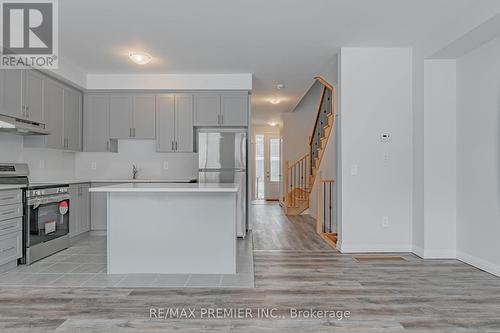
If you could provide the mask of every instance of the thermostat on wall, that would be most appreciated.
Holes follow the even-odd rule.
[[[384,143],[390,143],[392,141],[392,137],[391,133],[385,132],[380,135],[380,141]]]

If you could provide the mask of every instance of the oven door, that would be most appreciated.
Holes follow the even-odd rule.
[[[31,247],[37,244],[43,243],[68,234],[69,232],[69,218],[70,198],[68,194],[60,194],[51,196],[39,198],[28,199],[27,222],[26,229],[26,246]]]

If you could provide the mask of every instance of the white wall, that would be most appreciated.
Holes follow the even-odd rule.
[[[404,48],[342,48],[340,58],[340,109],[342,121],[341,142],[342,157],[341,166],[342,187],[341,228],[340,250],[344,252],[381,251],[410,251],[412,242],[411,218],[412,172],[412,50]],[[392,143],[380,143],[380,135],[384,132],[392,133]],[[382,216],[387,216],[390,221],[387,227],[382,226]],[[357,167],[357,174],[350,173]]]
[[[196,153],[160,153],[156,152],[156,144],[154,140],[120,140],[118,146],[118,153],[77,153],[75,163],[76,177],[82,179],[89,179],[94,180],[103,179],[130,179],[132,176],[132,165],[136,164],[139,170],[138,179],[174,179],[198,178],[198,158]],[[95,161],[96,169],[92,169],[92,165]],[[164,168],[166,162],[168,165],[168,169]]]
[[[457,257],[462,260],[500,276],[500,176],[500,74],[500,37],[457,59],[457,94],[458,98],[457,107]]]
[[[75,170],[74,159],[75,153],[58,151],[58,150],[45,149],[23,148],[23,137],[19,135],[0,133],[0,162],[4,163],[17,162],[28,163],[30,171],[30,181],[60,180],[71,179],[75,178]]]
[[[456,254],[456,60],[426,60],[424,75],[424,132],[423,182],[424,204],[423,217],[424,237],[423,247],[415,250],[420,255],[425,258],[455,258]]]

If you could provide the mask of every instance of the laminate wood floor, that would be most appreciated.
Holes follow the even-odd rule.
[[[254,252],[256,289],[221,289],[91,288],[0,288],[0,332],[269,332],[500,332],[500,279],[455,260],[422,260],[410,254],[401,254],[407,261],[375,261],[357,262],[352,255],[343,255],[325,246],[312,235],[292,235],[296,232],[313,232],[306,216],[297,221],[289,221],[272,205],[256,211],[254,225],[254,243],[260,247]],[[250,308],[254,318],[200,319],[205,308]],[[304,309],[350,311],[350,318],[344,320],[308,318],[293,318],[291,309]],[[195,319],[168,319],[150,318],[151,308],[184,308],[195,309]],[[289,231],[286,240],[266,236],[267,227]],[[280,317],[275,319],[255,317],[261,308],[274,309],[271,313]]]

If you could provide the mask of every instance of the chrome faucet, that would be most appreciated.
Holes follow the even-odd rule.
[[[132,175],[132,177],[134,180],[137,179],[137,175],[139,170],[138,169],[135,164],[133,164]]]

